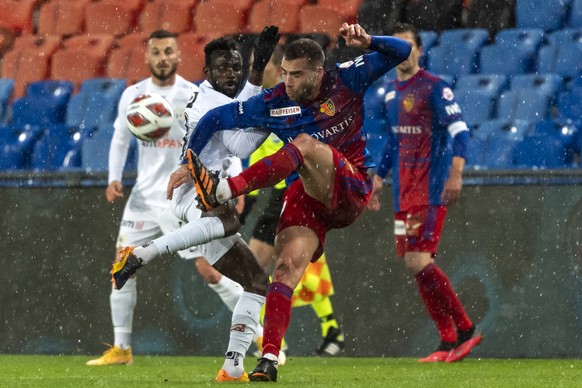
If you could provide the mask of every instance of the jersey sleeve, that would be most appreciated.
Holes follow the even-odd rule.
[[[262,127],[266,123],[265,114],[265,105],[262,93],[261,95],[255,96],[244,102],[240,101],[221,106],[211,110],[202,117],[196,126],[189,140],[188,148],[192,149],[195,153],[199,154],[215,132],[227,129],[257,127]]]
[[[467,145],[469,134],[469,129],[463,118],[461,109],[450,86],[443,80],[435,84],[433,91],[432,100],[434,111],[437,117],[439,124],[446,128],[453,141],[453,155],[465,158]]]
[[[127,88],[122,95],[118,104],[118,113],[113,125],[114,127],[114,131],[110,145],[108,161],[108,183],[115,181],[121,181],[124,167],[132,138],[132,135],[127,126],[125,118],[125,112],[132,99],[133,94]]]
[[[371,85],[375,81],[393,68],[408,58],[411,50],[410,44],[402,39],[385,36],[373,36],[369,49],[376,51],[375,53],[367,54],[357,57],[353,60],[339,65],[339,75],[343,82],[351,89],[355,91],[363,91]]]

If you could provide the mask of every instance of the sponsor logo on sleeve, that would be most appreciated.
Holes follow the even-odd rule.
[[[445,108],[445,110],[448,115],[453,115],[462,113],[461,112],[461,110],[458,104],[456,103],[452,103],[454,104],[448,105]]]
[[[446,87],[444,88],[443,89],[443,98],[449,101],[451,101],[454,99],[454,95],[452,90],[450,88]]]
[[[390,91],[385,95],[384,102],[386,103],[391,100],[395,98],[396,94],[396,92],[394,91]]]

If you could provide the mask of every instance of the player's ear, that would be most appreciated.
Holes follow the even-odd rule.
[[[210,78],[210,69],[206,66],[203,67],[203,72],[208,80],[209,76]]]
[[[317,81],[320,82],[322,81],[323,77],[325,72],[323,67],[322,66],[318,66],[316,72]]]

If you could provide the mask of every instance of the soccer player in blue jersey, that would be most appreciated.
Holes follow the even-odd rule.
[[[338,66],[333,71],[324,71],[324,50],[312,39],[298,39],[287,46],[281,66],[284,82],[245,102],[229,104],[211,111],[200,120],[189,141],[188,166],[199,194],[199,206],[206,210],[216,207],[232,198],[272,185],[289,176],[282,212],[278,224],[275,244],[277,259],[272,281],[267,293],[262,357],[257,366],[249,375],[251,381],[277,381],[277,356],[290,321],[293,292],[310,260],[316,260],[321,256],[327,231],[351,225],[367,205],[372,192],[372,181],[367,173],[365,135],[362,131],[364,92],[370,84],[407,58],[410,52],[410,44],[398,38],[368,35],[358,24],[349,25],[344,23],[339,30],[347,45],[375,51]],[[197,156],[213,133],[224,129],[256,127],[256,131],[239,131],[225,142],[239,157],[245,157],[259,146],[269,133],[275,133],[285,144],[279,151],[257,162],[237,176],[229,179],[221,179],[202,165]],[[170,181],[168,190],[170,195],[174,182]]]
[[[383,180],[391,167],[394,199],[394,229],[397,255],[403,257],[406,265],[415,276],[420,295],[440,334],[441,342],[436,350],[419,362],[459,361],[483,340],[481,335],[475,335],[475,326],[465,311],[445,273],[435,264],[435,258],[448,206],[454,203],[460,196],[466,148],[469,132],[450,86],[440,78],[420,68],[419,60],[422,50],[420,38],[414,26],[407,24],[397,25],[394,35],[407,41],[412,45],[412,52],[408,59],[396,67],[397,79],[388,86],[384,100],[386,104],[388,141],[374,180],[374,192],[368,206],[372,210],[380,210],[378,195],[383,185]]]

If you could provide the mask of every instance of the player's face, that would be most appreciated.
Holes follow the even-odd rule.
[[[412,32],[395,33],[393,36],[404,40],[411,44],[412,48],[408,59],[401,63],[397,67],[397,71],[401,72],[405,74],[414,75],[418,71],[419,67],[419,59],[422,53],[422,48],[418,46],[415,42],[414,35]]]
[[[161,39],[150,39],[147,44],[146,61],[153,78],[163,82],[171,79],[175,76],[180,58],[180,53],[178,49],[177,43],[174,38],[165,38]]]
[[[222,93],[231,98],[234,98],[237,94],[241,86],[243,66],[240,52],[233,50],[218,50],[211,54],[210,66],[203,68],[207,79],[211,84],[215,90]]]
[[[285,84],[287,94],[291,100],[301,104],[311,102],[317,97],[323,76],[324,71],[321,66],[315,66],[309,63],[307,58],[300,58],[292,60],[286,60],[284,57],[281,66],[283,80]]]

